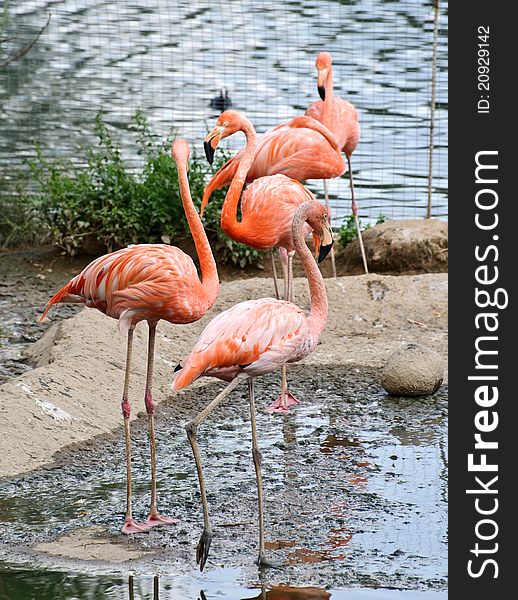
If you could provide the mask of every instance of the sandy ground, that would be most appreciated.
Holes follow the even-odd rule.
[[[79,314],[49,327],[43,337],[28,349],[28,359],[37,367],[0,387],[0,477],[9,477],[52,463],[54,453],[69,444],[80,442],[112,431],[122,423],[119,406],[125,356],[125,341],[119,333],[115,322],[94,310],[84,309]],[[418,342],[440,353],[446,360],[447,342],[447,274],[425,274],[399,277],[367,275],[326,280],[330,309],[328,324],[317,349],[305,362],[312,365],[334,365],[381,368],[390,353],[405,342]],[[200,322],[186,326],[173,326],[162,321],[158,329],[155,398],[157,402],[171,396],[170,386],[172,369],[190,349],[205,323],[217,313],[246,298],[258,298],[269,294],[271,282],[258,278],[224,283],[216,305]],[[130,394],[135,409],[132,417],[142,411],[146,353],[146,327],[141,323],[135,334],[133,376]],[[307,310],[309,301],[304,279],[295,279],[296,301]]]

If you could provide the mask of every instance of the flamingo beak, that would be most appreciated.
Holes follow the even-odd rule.
[[[318,262],[321,263],[330,252],[334,242],[331,227],[326,218],[324,221],[323,226],[322,235],[318,249]]]
[[[209,164],[213,163],[215,151],[220,141],[223,136],[223,128],[218,125],[212,129],[206,137],[204,141],[204,149],[207,160]]]
[[[324,68],[325,69],[319,69],[318,72],[317,83],[317,87],[320,98],[324,101],[325,101],[326,92],[325,91],[325,85],[328,74],[328,69]]]
[[[204,141],[204,150],[206,158],[208,162],[208,163],[212,165],[214,158],[214,150],[208,141]]]
[[[332,247],[334,242],[329,243],[331,244],[326,245],[322,244],[320,247],[318,257],[318,263],[321,263],[327,256],[331,250]]]

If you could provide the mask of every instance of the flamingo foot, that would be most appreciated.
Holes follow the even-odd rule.
[[[198,565],[199,563],[200,572],[203,571],[209,552],[210,547],[213,536],[213,534],[211,530],[204,529],[201,536],[197,546],[196,555],[196,561]]]
[[[289,407],[300,403],[300,401],[290,392],[287,390],[281,393],[277,399],[266,409],[266,412],[270,414],[277,413],[291,413]]]
[[[163,516],[157,513],[150,513],[144,524],[145,526],[149,528],[160,525],[175,525],[180,523],[179,519],[172,518]]]
[[[146,523],[138,523],[131,519],[126,519],[121,531],[125,534],[129,535],[130,534],[141,533],[148,532],[151,526]]]

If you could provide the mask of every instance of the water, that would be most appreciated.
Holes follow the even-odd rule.
[[[236,584],[222,584],[218,577],[203,578],[199,577],[195,581],[178,578],[151,576],[119,578],[104,576],[95,578],[82,575],[71,576],[61,573],[14,572],[7,574],[0,574],[0,599],[13,600],[73,600],[81,598],[92,600],[208,600],[212,598],[235,600],[329,600],[447,600],[446,592],[422,591],[374,590],[365,588],[332,590],[317,588],[282,586],[271,589],[263,586],[245,588]],[[228,577],[229,573],[222,573]]]
[[[128,575],[134,576],[135,598],[152,598],[152,574],[159,576],[160,598],[197,598],[202,588],[207,597],[238,598],[259,597],[261,583],[268,591],[279,585],[326,590],[336,599],[445,599],[446,573],[446,397],[444,389],[433,399],[397,401],[385,397],[368,373],[308,367],[290,368],[290,387],[305,400],[290,417],[273,418],[262,411],[272,388],[272,377],[257,381],[258,429],[263,459],[267,555],[283,565],[260,573],[254,563],[257,553],[257,511],[246,402],[237,400],[217,411],[200,429],[200,445],[216,534],[205,571],[200,575],[194,562],[194,549],[201,531],[201,512],[194,466],[182,425],[204,402],[205,394],[194,391],[182,397],[181,402],[162,403],[157,418],[158,467],[158,502],[163,513],[181,518],[180,526],[156,528],[146,535],[129,539],[118,534],[123,520],[125,489],[124,453],[121,433],[83,447],[72,447],[58,455],[56,466],[4,481],[0,489],[0,562],[0,577],[18,599],[29,586],[41,587],[39,598],[90,598],[103,597],[130,598]],[[138,519],[146,513],[149,498],[149,466],[146,428],[143,420],[134,425],[134,510]],[[285,591],[265,598],[310,600],[329,596],[294,596]],[[66,573],[68,595],[53,595]]]
[[[424,217],[427,183],[428,135],[432,50],[433,10],[431,1],[352,0],[348,1],[310,0],[277,3],[269,0],[212,1],[124,0],[20,0],[10,3],[10,43],[5,47],[12,52],[33,39],[51,13],[50,25],[29,53],[0,71],[0,165],[15,163],[32,154],[31,140],[40,140],[50,155],[78,157],[78,144],[91,141],[94,115],[100,108],[125,142],[125,155],[130,164],[139,164],[127,126],[136,110],[142,109],[157,132],[164,138],[172,125],[201,152],[201,141],[219,113],[210,107],[210,100],[226,85],[235,108],[246,112],[260,132],[300,113],[317,98],[314,62],[317,52],[324,49],[333,53],[335,93],[351,100],[359,110],[363,137],[352,159],[362,222],[372,222],[381,213],[390,218]],[[433,216],[447,218],[447,2],[441,2],[433,192]],[[336,226],[349,211],[349,192],[346,178],[330,182]],[[237,138],[228,143],[234,149],[244,142]],[[310,186],[320,194],[320,182],[310,182]]]

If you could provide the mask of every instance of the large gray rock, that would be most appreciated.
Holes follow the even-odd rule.
[[[434,351],[414,343],[408,343],[391,354],[382,370],[381,383],[384,389],[390,394],[396,396],[420,396],[433,394],[440,386],[443,380],[444,372],[442,357]]]
[[[373,272],[399,273],[438,272],[448,272],[448,223],[437,219],[422,219],[420,220],[390,220],[370,228],[363,233],[363,238],[369,270]],[[363,269],[358,240],[356,239],[346,246],[343,255],[348,273],[362,273]]]

